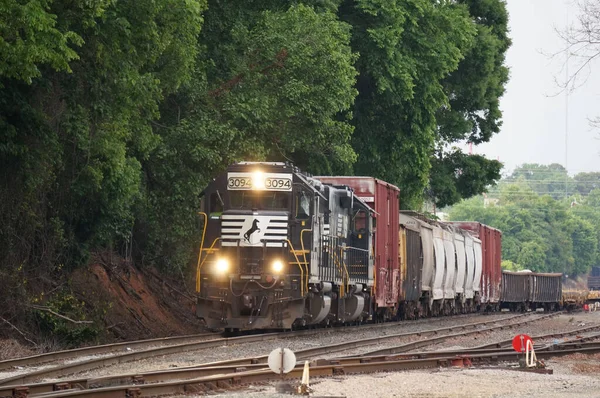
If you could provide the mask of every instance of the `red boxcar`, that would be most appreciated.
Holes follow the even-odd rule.
[[[337,185],[345,185],[351,187],[357,196],[367,203],[376,212],[375,217],[374,239],[375,297],[377,305],[382,311],[386,311],[384,307],[395,314],[396,307],[398,303],[399,289],[401,284],[398,258],[399,226],[399,188],[384,181],[370,177],[338,176],[321,176],[316,178],[322,182]]]
[[[501,268],[501,231],[478,222],[452,222],[457,226],[468,231],[481,240],[482,244],[482,251],[483,263],[481,281],[481,292],[480,290],[481,303],[494,308],[499,303],[500,297],[500,285],[502,277]]]

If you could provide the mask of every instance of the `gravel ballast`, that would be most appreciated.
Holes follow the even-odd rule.
[[[325,397],[369,398],[402,397],[435,398],[448,397],[493,398],[526,397],[561,398],[574,397],[591,398],[600,396],[600,354],[592,355],[577,354],[564,357],[558,357],[546,361],[547,368],[553,369],[554,374],[548,375],[487,367],[475,368],[440,368],[433,370],[420,370],[388,373],[342,376],[326,379],[311,379],[312,396]],[[590,325],[597,324],[600,320],[600,313],[563,314],[555,318],[532,323],[524,322],[522,326],[511,331],[503,331],[491,332],[485,336],[485,342],[479,339],[476,345],[499,340],[521,333],[540,334],[576,329],[583,324]],[[255,386],[242,391],[225,392],[215,395],[219,397],[279,398],[291,396],[287,394],[277,394],[274,383],[264,386]],[[447,342],[458,348],[472,346],[470,338],[466,337]],[[442,345],[434,348],[440,349]]]

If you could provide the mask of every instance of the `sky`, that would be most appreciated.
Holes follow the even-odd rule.
[[[512,47],[507,51],[506,64],[510,69],[510,78],[501,101],[501,109],[503,113],[503,125],[499,134],[495,135],[489,142],[473,148],[473,152],[503,162],[505,166],[504,173],[523,163],[538,163],[543,164],[558,163],[566,165],[570,175],[581,172],[600,171],[600,129],[591,128],[589,120],[600,116],[600,63],[593,64],[589,71],[587,81],[569,94],[567,107],[566,96],[557,83],[556,79],[564,80],[566,55],[550,57],[565,47],[565,43],[555,30],[564,30],[568,19],[570,24],[576,23],[579,9],[575,0],[507,0]],[[565,136],[568,150],[565,158]],[[570,63],[571,71],[576,68]]]

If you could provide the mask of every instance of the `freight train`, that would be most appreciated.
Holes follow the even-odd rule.
[[[301,171],[292,164],[275,162],[243,162],[230,166],[210,183],[203,192],[200,214],[204,217],[204,228],[196,272],[197,314],[209,327],[230,330],[263,329],[288,329],[297,326],[405,319],[486,310],[499,310],[503,303],[501,297],[501,231],[476,222],[439,222],[416,212],[399,210],[400,188],[373,177],[315,177]],[[537,293],[536,281],[526,280],[512,285],[502,284],[503,288],[519,286]],[[528,296],[514,297],[523,300],[520,307],[514,302],[513,309],[529,307],[538,296]],[[560,277],[554,287],[560,288]]]

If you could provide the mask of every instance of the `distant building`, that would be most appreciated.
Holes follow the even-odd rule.
[[[497,198],[489,198],[485,193],[483,194],[484,200],[484,208],[486,208],[492,206],[497,206],[499,202],[499,199]]]

